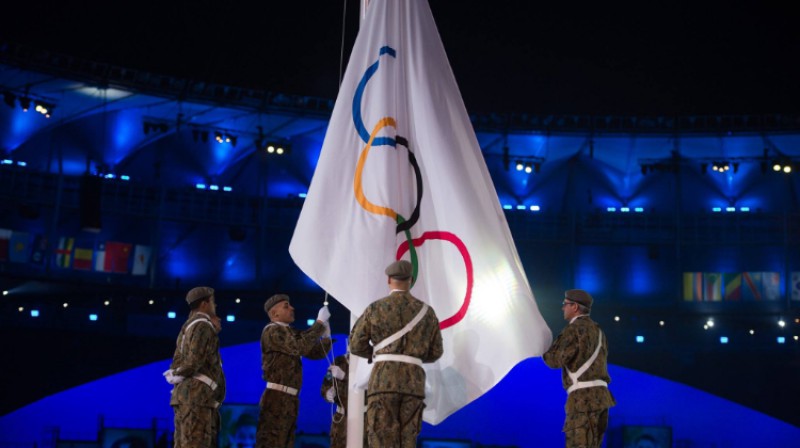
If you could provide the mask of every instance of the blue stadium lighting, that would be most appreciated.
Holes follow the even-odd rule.
[[[630,212],[630,208],[628,207],[622,207],[621,206],[620,211],[624,213]]]
[[[89,320],[92,321],[97,321],[98,319],[98,315],[96,314],[90,314],[89,316]]]
[[[305,198],[304,199],[307,197],[307,193],[300,193],[297,195],[301,198]]]
[[[39,314],[39,310],[33,309],[30,312],[31,317],[39,317],[40,313]]]
[[[723,344],[728,344],[729,340],[729,338],[725,336],[721,336],[720,339],[720,343]]]
[[[228,186],[224,186],[223,189],[223,191],[227,192],[231,192],[233,190],[232,187]]]
[[[121,174],[120,179],[124,181],[128,181],[130,180],[130,176],[126,175],[122,175]]]
[[[502,206],[504,210],[511,210],[512,208],[512,206],[508,204],[505,204]]]
[[[307,324],[308,326],[312,326],[314,324],[315,320],[313,319],[307,319]]]
[[[637,335],[636,338],[636,342],[639,343],[644,343],[645,339],[644,336]]]
[[[785,338],[784,336],[780,336],[778,337],[777,338],[777,343],[780,344],[785,344]]]
[[[739,211],[742,212],[750,212],[750,208],[748,207],[740,207]]]
[[[618,210],[614,207],[608,207],[607,210],[607,212],[615,212]]]
[[[27,165],[27,163],[23,161],[19,161],[18,160],[17,165],[21,167],[26,167]]]
[[[525,210],[527,207],[524,205],[518,205],[516,206],[517,210]]]
[[[712,212],[721,212],[722,209],[719,207],[713,207],[712,210]]]
[[[111,173],[109,173],[102,176],[106,179],[114,179],[116,177],[115,174]]]
[[[170,311],[167,313],[167,317],[170,319],[175,319],[176,317],[176,313],[174,311]]]
[[[206,185],[202,183],[198,183],[194,186],[198,189],[204,190],[206,189]]]
[[[736,208],[734,207],[726,207],[726,212],[735,212],[736,210]]]
[[[530,212],[531,211],[537,212],[540,211],[540,206],[536,205],[531,205],[529,208]]]
[[[235,315],[227,315],[226,317],[226,321],[229,322],[234,322],[236,320]]]
[[[633,210],[637,213],[641,213],[644,212],[644,209],[641,207],[637,207]]]
[[[8,159],[2,159],[4,160],[0,161],[0,164],[6,165],[10,165],[14,163],[12,160]]]
[[[213,191],[217,191],[219,190],[219,186],[217,185],[211,185],[210,184],[209,189]]]

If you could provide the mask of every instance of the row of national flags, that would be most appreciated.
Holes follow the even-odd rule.
[[[97,241],[77,239],[73,237],[60,237],[56,244],[50,245],[46,236],[7,229],[0,229],[0,263],[25,263],[37,265],[44,265],[48,253],[52,253],[53,265],[61,269],[67,269],[137,275],[146,275],[149,269],[152,251],[150,246],[114,241]]]
[[[689,302],[713,302],[762,301],[770,301],[781,300],[781,278],[779,272],[750,272],[730,273],[708,272],[683,272],[683,300]],[[800,272],[792,272],[792,298],[800,301]]]

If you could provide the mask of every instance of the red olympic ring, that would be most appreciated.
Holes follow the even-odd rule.
[[[461,321],[465,316],[471,300],[471,295],[474,281],[472,261],[466,246],[455,234],[443,231],[432,231],[428,232],[424,232],[422,236],[412,240],[414,247],[421,247],[425,241],[438,239],[447,241],[453,244],[459,251],[463,259],[466,268],[467,282],[466,294],[459,310],[452,316],[444,320],[440,321],[440,329],[443,330]],[[409,249],[409,241],[403,241],[397,249],[396,259],[399,260]]]

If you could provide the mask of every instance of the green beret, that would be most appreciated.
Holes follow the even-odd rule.
[[[200,286],[192,289],[187,293],[186,300],[188,304],[210,297],[214,295],[214,289],[210,287]]]
[[[284,294],[276,294],[267,299],[264,305],[264,311],[268,314],[271,308],[277,304],[281,302],[285,301],[289,302],[290,300],[288,295]]]
[[[385,270],[385,274],[389,277],[399,280],[405,280],[411,277],[413,270],[412,264],[408,261],[404,260],[399,260],[390,264]]]
[[[587,292],[583,290],[579,289],[573,289],[565,291],[565,298],[570,301],[575,302],[584,306],[587,308],[592,308],[593,299],[591,295]]]

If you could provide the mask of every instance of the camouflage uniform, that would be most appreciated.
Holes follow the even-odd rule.
[[[567,448],[578,447],[594,448],[600,447],[608,421],[608,409],[615,405],[615,400],[607,387],[595,386],[575,390],[569,393],[565,407],[566,417],[563,429],[565,435]],[[562,368],[562,381],[565,391],[572,385],[567,369],[574,373],[590,358],[596,349],[601,331],[599,326],[586,315],[582,315],[575,318],[562,332],[543,356],[544,361],[550,368]],[[607,338],[602,334],[603,344],[597,357],[590,367],[578,378],[581,382],[599,380],[609,383],[610,379],[607,370]]]
[[[218,409],[225,397],[226,385],[219,350],[219,337],[207,314],[195,311],[182,327],[177,339],[177,345],[171,366],[174,375],[186,378],[173,388],[170,403],[174,410],[175,419],[174,447],[181,448],[216,447],[219,428],[219,414]],[[196,378],[202,374],[216,384],[215,388]]]
[[[334,365],[338,367],[344,372],[345,376],[341,379],[337,379],[333,377],[329,369],[323,380],[321,388],[321,394],[329,403],[336,405],[336,410],[333,416],[330,431],[330,448],[346,448],[347,424],[346,412],[347,406],[348,392],[349,363],[347,355],[340,355],[335,358]]]
[[[404,362],[387,361],[374,363],[368,386],[367,397],[367,434],[370,447],[415,447],[417,437],[421,428],[425,394],[425,370],[420,366]],[[373,346],[369,343],[377,344],[399,331],[419,313],[424,304],[406,291],[395,290],[388,296],[370,304],[354,325],[350,337],[350,352],[354,355],[369,359],[373,358]],[[435,362],[443,353],[443,344],[438,320],[433,309],[429,307],[424,318],[410,331],[398,340],[379,350],[374,355],[389,354],[405,355],[420,359],[424,363]]]
[[[307,330],[301,331],[280,323],[272,323],[266,326],[262,333],[261,340],[263,378],[266,382],[293,388],[299,392],[302,384],[302,367],[301,356],[313,359],[323,359],[331,347],[331,340],[327,338],[320,339],[326,327],[318,321]],[[265,389],[259,404],[260,408],[256,447],[261,448],[276,448],[293,447],[299,406],[299,396],[273,389]]]

